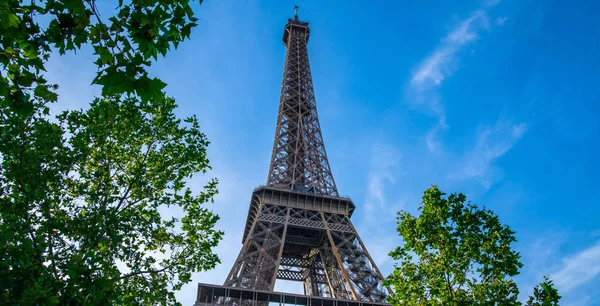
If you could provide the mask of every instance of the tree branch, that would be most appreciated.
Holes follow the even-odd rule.
[[[129,193],[130,192],[134,182],[137,182],[137,178],[140,176],[136,176],[130,183],[127,188],[124,194],[121,198],[116,208],[117,215],[120,211],[121,206],[123,205]],[[148,148],[146,152],[142,161],[141,165],[144,165],[146,162],[149,154],[156,142],[156,139],[153,139]]]

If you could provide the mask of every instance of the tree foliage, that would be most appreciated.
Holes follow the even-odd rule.
[[[562,297],[558,294],[558,290],[554,286],[553,282],[548,278],[544,276],[544,282],[538,285],[534,289],[533,296],[530,296],[528,300],[525,305],[528,306],[558,306],[559,302]]]
[[[94,0],[62,0],[28,1],[7,0],[0,3],[0,299],[4,305],[129,304],[177,304],[173,293],[190,280],[192,272],[213,268],[220,261],[212,250],[221,239],[222,233],[213,229],[218,217],[204,207],[217,192],[217,180],[211,180],[198,192],[194,192],[185,184],[192,175],[210,169],[206,153],[208,141],[194,116],[181,120],[174,115],[175,101],[163,93],[165,85],[159,78],[151,78],[146,70],[158,57],[188,38],[196,20],[188,0],[133,0],[127,4],[119,1],[116,16],[102,21]],[[86,110],[68,110],[54,118],[49,115],[50,104],[59,101],[55,86],[44,79],[45,64],[50,56],[76,50],[86,45],[94,49],[98,74],[92,82],[102,87],[102,97],[95,98]],[[166,217],[166,211],[177,217]]]
[[[392,289],[393,293],[389,298],[389,302],[396,305],[521,305],[518,299],[519,292],[516,284],[511,278],[519,273],[519,269],[524,265],[519,261],[520,255],[510,247],[516,241],[514,233],[508,226],[501,224],[500,220],[490,209],[481,209],[467,201],[464,194],[452,194],[447,197],[435,185],[424,192],[419,209],[421,213],[417,218],[402,210],[398,214],[398,230],[405,243],[390,253],[391,257],[398,262],[390,276],[385,281],[386,286]],[[535,289],[535,295],[527,305],[558,305],[559,296],[551,281],[547,280]]]

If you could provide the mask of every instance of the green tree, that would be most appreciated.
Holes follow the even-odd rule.
[[[538,285],[534,289],[533,296],[530,296],[525,306],[558,306],[560,301],[561,297],[558,293],[558,291],[554,286],[552,281],[546,277],[544,277],[544,282]]]
[[[385,281],[385,285],[392,289],[393,294],[389,298],[389,302],[395,305],[522,305],[517,299],[519,292],[515,283],[511,278],[519,273],[519,269],[523,266],[518,253],[511,249],[511,243],[516,241],[513,231],[507,226],[500,223],[499,219],[491,210],[481,209],[467,201],[464,194],[452,194],[447,197],[435,185],[424,192],[419,210],[421,215],[415,217],[404,211],[399,211],[397,230],[405,243],[390,253],[391,257],[398,262],[390,275]],[[527,305],[557,305],[560,298],[551,281],[547,280],[536,288]]]
[[[115,16],[102,21],[94,0],[62,0],[28,1],[0,0],[0,302],[4,305],[44,305],[177,304],[173,293],[190,280],[192,272],[213,268],[220,261],[212,251],[223,235],[213,227],[219,218],[204,206],[217,192],[215,179],[211,180],[198,192],[192,192],[186,182],[194,173],[203,173],[210,169],[206,153],[208,142],[194,116],[181,120],[174,115],[176,103],[163,92],[165,84],[157,78],[151,78],[146,70],[158,57],[188,38],[196,20],[188,0],[133,0],[126,4],[119,0]],[[98,73],[92,83],[102,87],[102,97],[94,99],[86,110],[69,110],[53,118],[49,114],[50,104],[59,101],[55,86],[44,79],[45,64],[49,57],[75,51],[87,45],[95,51]],[[179,217],[166,217],[167,210]]]

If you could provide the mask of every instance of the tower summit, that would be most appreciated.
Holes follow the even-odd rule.
[[[340,197],[328,162],[318,117],[307,47],[310,30],[307,22],[300,21],[296,5],[294,19],[288,19],[283,32],[283,42],[286,47],[286,56],[272,156],[266,185],[255,189],[252,194],[240,252],[223,286],[200,284],[196,305],[231,304],[265,305],[269,302],[292,303],[306,305],[332,305],[333,299],[339,301],[361,301],[363,305],[384,305],[387,292],[382,284],[382,276],[368,252],[350,220],[356,205],[348,198]],[[272,292],[277,279],[302,282],[305,295],[298,295]]]
[[[330,168],[324,145],[318,118],[307,47],[310,31],[307,22],[302,22],[298,18],[296,5],[294,19],[289,19],[284,29],[283,42],[287,49],[275,137],[267,182],[268,186],[322,195],[339,196]]]

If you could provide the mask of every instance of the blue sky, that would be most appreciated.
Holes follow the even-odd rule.
[[[595,193],[599,180],[600,86],[600,21],[597,17],[600,5],[594,1],[545,1],[523,0],[483,1],[240,1],[206,1],[195,9],[201,21],[190,39],[153,66],[152,72],[168,83],[167,92],[178,100],[180,115],[198,114],[202,129],[212,142],[208,154],[214,169],[209,175],[222,181],[214,209],[221,216],[220,226],[227,235],[217,250],[224,262],[214,270],[194,275],[194,282],[177,294],[186,306],[195,300],[196,282],[222,283],[239,251],[251,190],[266,181],[273,140],[285,51],[281,38],[287,18],[292,17],[294,4],[300,5],[300,18],[311,22],[309,50],[321,125],[332,170],[340,193],[351,197],[358,208],[352,220],[384,275],[390,272],[393,264],[386,254],[401,241],[395,231],[395,213],[401,209],[416,213],[423,190],[436,183],[445,192],[463,192],[475,203],[491,208],[517,233],[517,247],[525,266],[516,279],[524,296],[547,274],[555,280],[566,305],[600,305],[600,207]],[[83,107],[99,89],[88,85],[95,75],[89,48],[77,53],[50,60],[48,78],[60,84],[60,108]],[[277,290],[300,291],[299,283],[277,283]],[[200,188],[208,176],[190,180],[193,188]],[[111,14],[112,5],[103,6],[103,17]]]

